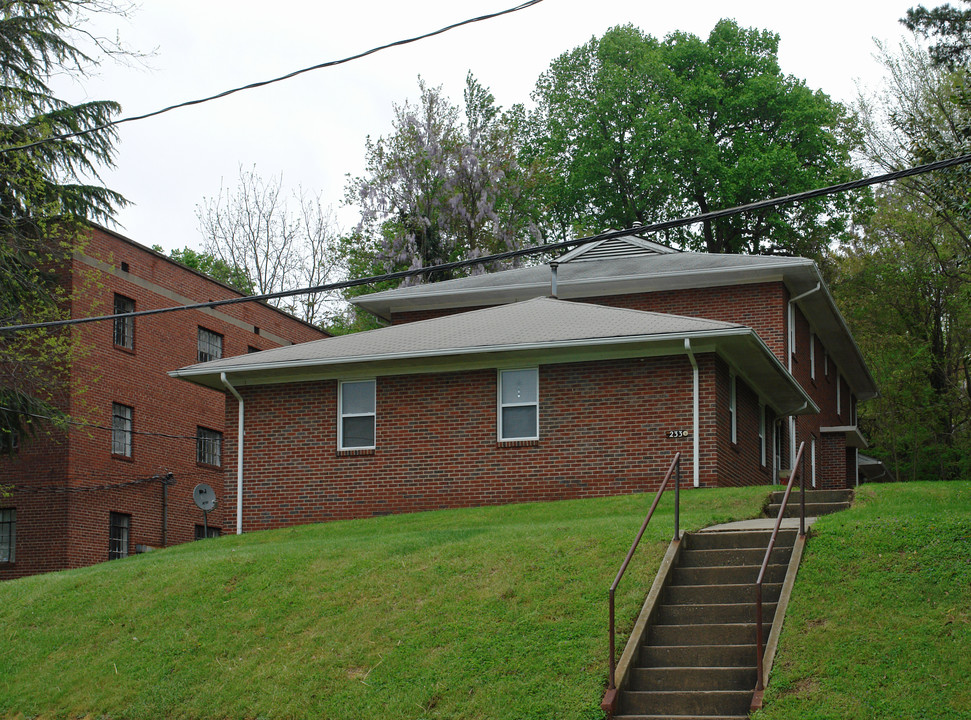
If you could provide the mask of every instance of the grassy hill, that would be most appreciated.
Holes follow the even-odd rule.
[[[640,496],[448,511],[310,526],[195,543],[95,567],[0,583],[0,718],[376,718],[597,718],[605,676],[606,590],[651,500]],[[855,509],[822,521],[803,565],[763,718],[969,717],[969,609],[971,601],[971,483],[867,487]],[[687,492],[683,495],[682,526],[686,529],[757,515],[767,491],[763,488]],[[618,596],[618,616],[629,629],[672,531],[672,511],[667,497]]]

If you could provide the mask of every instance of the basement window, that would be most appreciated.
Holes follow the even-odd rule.
[[[109,538],[109,560],[124,558],[129,555],[129,549],[131,522],[131,515],[112,512],[110,515]]]
[[[522,369],[504,370],[499,372],[499,399],[498,434],[500,442],[509,441],[539,440],[538,413],[539,408],[538,393],[538,368]]]
[[[16,509],[12,508],[0,509],[0,563],[11,563],[15,562],[16,535]]]
[[[366,450],[375,448],[376,402],[376,380],[365,380],[363,381],[341,381],[339,385],[339,450]]]

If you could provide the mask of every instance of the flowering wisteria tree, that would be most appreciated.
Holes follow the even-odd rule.
[[[502,113],[492,94],[469,74],[464,95],[464,118],[460,108],[443,96],[440,87],[430,87],[419,78],[420,98],[417,104],[395,105],[394,133],[366,143],[367,166],[364,175],[348,181],[346,201],[361,208],[361,220],[354,233],[345,241],[345,252],[351,276],[418,268],[464,259],[469,259],[516,248],[540,237],[529,191],[535,173],[531,167],[522,167],[517,159],[517,120],[523,112]],[[436,273],[417,278],[412,282],[431,282],[483,270],[479,265],[474,270]]]

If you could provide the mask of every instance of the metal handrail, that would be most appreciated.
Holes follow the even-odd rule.
[[[616,689],[615,680],[616,665],[615,652],[615,592],[651,519],[665,489],[673,473],[675,474],[675,492],[674,541],[678,541],[680,537],[679,528],[679,512],[680,468],[681,453],[677,452],[655,496],[653,503],[620,568],[609,590],[609,680],[608,691]]]
[[[801,537],[805,537],[805,459],[804,455],[805,441],[800,445],[779,511],[773,531],[755,584],[756,596],[757,682],[756,693],[764,692],[763,669],[763,624],[762,587],[765,575],[787,506],[797,473],[800,477],[800,520],[799,533]]]

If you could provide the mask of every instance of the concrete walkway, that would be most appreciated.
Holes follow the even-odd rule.
[[[774,530],[776,518],[757,518],[716,525],[702,529],[701,532],[733,531],[754,530]],[[783,518],[780,529],[799,529],[799,518]],[[806,527],[809,527],[816,521],[817,517],[806,517]]]

